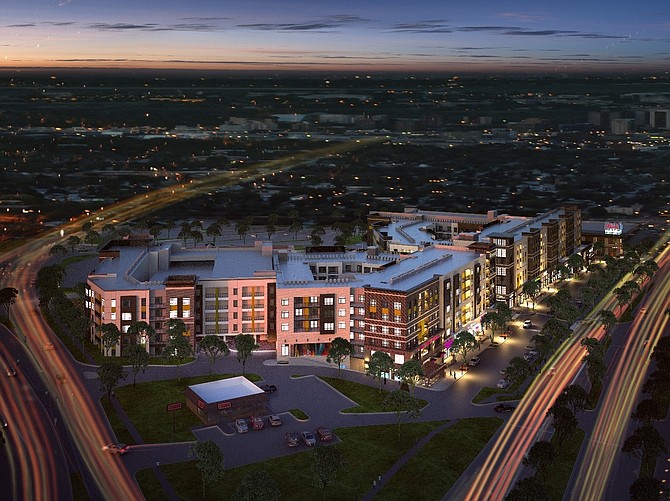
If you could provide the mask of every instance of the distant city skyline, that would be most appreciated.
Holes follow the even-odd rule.
[[[588,2],[577,1],[543,2],[520,0],[501,2],[474,0],[467,2],[420,0],[409,2],[394,0],[368,0],[363,2],[286,0],[250,0],[232,3],[222,0],[114,0],[22,0],[3,7],[0,28],[0,68],[116,68],[299,71],[345,71],[363,74],[376,72],[505,73],[561,74],[568,73],[666,73],[670,63],[670,5],[667,0]]]

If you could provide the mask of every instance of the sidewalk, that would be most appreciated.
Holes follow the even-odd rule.
[[[123,408],[113,394],[109,400],[117,414],[131,435],[136,444],[140,445],[145,443],[127,414],[125,412]],[[166,494],[168,499],[172,501],[178,501],[180,499],[158,466],[153,467],[154,473]]]

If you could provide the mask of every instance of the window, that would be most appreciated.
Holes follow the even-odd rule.
[[[365,299],[365,296],[364,295],[360,295],[359,298],[359,302],[363,303]]]
[[[338,316],[342,317],[345,316],[346,316],[346,309],[339,309],[338,312]]]
[[[335,324],[331,322],[326,322],[328,323],[324,323],[324,330],[327,331],[334,331],[335,329]]]
[[[238,295],[238,290],[237,288],[233,288],[233,295]]]
[[[382,326],[381,329],[382,334],[387,335],[389,334],[389,328],[386,326]]]
[[[282,310],[281,313],[281,318],[289,318],[289,311],[287,310]]]
[[[381,343],[383,347],[388,347],[389,345],[389,341],[385,339],[382,339]]]
[[[384,321],[388,321],[389,319],[389,314],[385,313],[383,313],[382,316],[382,320]]]
[[[354,302],[355,298],[354,294],[350,294],[350,302]]]
[[[325,297],[324,300],[323,304],[326,305],[333,305],[334,303],[334,298],[332,297]]]
[[[504,267],[496,267],[496,274],[499,276],[506,276],[506,268]]]
[[[116,306],[116,299],[111,299],[110,301],[112,309],[113,308],[117,307]],[[103,300],[104,302],[104,299]]]
[[[497,248],[496,251],[496,256],[502,258],[506,258],[506,249],[504,248]]]
[[[393,303],[394,310],[400,310],[401,308],[401,303],[396,301],[396,302]]]
[[[289,324],[287,323],[282,323],[281,326],[281,331],[285,332],[288,331],[289,331]]]
[[[399,315],[395,315],[394,318],[394,322],[399,323],[401,322],[401,316]]]
[[[372,307],[376,307],[377,303],[376,299],[371,299],[370,302],[370,306]]]
[[[401,336],[402,334],[402,330],[403,329],[395,327],[397,328],[394,328],[394,334],[397,336]]]
[[[303,315],[303,309],[301,308],[296,308],[294,314],[297,317],[302,317]]]
[[[116,320],[116,314],[117,313],[113,312],[111,313],[110,314],[110,319],[112,320]]]
[[[359,315],[364,316],[365,314],[365,309],[363,308],[359,308]]]
[[[146,306],[146,298],[141,298],[141,306]]]
[[[178,302],[178,298],[174,297],[171,297],[169,302],[170,306],[177,306]]]
[[[185,305],[190,305],[190,299],[189,297],[185,297],[183,298],[182,299],[182,304]]]
[[[123,314],[122,312],[122,321],[131,321],[132,319],[132,314],[128,312],[124,312]]]
[[[338,299],[338,303],[341,304],[346,304],[346,297],[339,297]]]
[[[318,303],[318,297],[316,296],[311,296],[310,299],[310,303],[314,304]]]
[[[289,299],[287,298],[282,298],[281,301],[281,305],[284,306],[288,306],[289,304]]]
[[[316,320],[310,320],[310,329],[317,329],[318,327],[318,321]]]
[[[178,311],[176,310],[170,310],[169,317],[172,318],[177,318]]]
[[[346,322],[338,322],[338,328],[341,329],[345,329],[346,327]]]

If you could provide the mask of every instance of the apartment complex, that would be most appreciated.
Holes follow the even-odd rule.
[[[568,257],[581,249],[581,212],[578,206],[566,205],[531,218],[499,214],[495,210],[483,214],[443,213],[409,208],[403,213],[381,212],[369,214],[370,241],[391,252],[414,252],[424,247],[439,244],[456,248],[467,248],[487,255],[486,265],[488,280],[487,286],[490,302],[503,301],[512,306],[520,304],[522,285],[529,280],[538,280],[545,286],[554,280],[553,270]]]
[[[385,351],[399,365],[411,359],[440,362],[452,337],[462,330],[481,331],[480,318],[495,300],[516,304],[521,300],[520,291],[525,280],[538,279],[549,284],[552,268],[578,249],[581,236],[581,216],[578,207],[568,206],[531,218],[512,217],[491,211],[484,215],[435,213],[413,210],[402,213],[371,213],[370,237],[377,245],[351,251],[338,247],[318,247],[300,251],[290,248],[274,249],[271,243],[256,242],[254,247],[228,248],[183,248],[181,242],[154,243],[151,239],[112,240],[100,250],[99,265],[87,279],[87,306],[92,324],[91,340],[101,344],[99,326],[114,322],[123,334],[114,352],[119,356],[130,341],[126,331],[135,322],[144,321],[156,330],[156,341],[142,340],[151,354],[159,354],[165,345],[167,320],[174,318],[184,320],[192,347],[205,335],[215,335],[229,342],[241,333],[253,335],[257,341],[275,345],[278,359],[300,356],[327,356],[331,341],[339,336],[353,342],[352,366],[363,370],[365,358],[376,351]]]

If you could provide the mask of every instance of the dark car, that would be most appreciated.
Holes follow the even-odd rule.
[[[502,403],[500,404],[499,404],[494,407],[494,411],[497,413],[506,413],[514,411],[515,407],[507,404]]]
[[[263,384],[259,386],[264,392],[269,393],[273,393],[277,391],[277,387],[273,384]]]
[[[290,447],[295,447],[299,445],[300,441],[300,437],[298,433],[293,432],[285,433],[285,437],[286,445]]]
[[[123,443],[113,443],[103,446],[103,450],[110,453],[122,455],[128,452],[129,446]]]
[[[333,440],[332,439],[332,431],[329,429],[324,427],[320,427],[316,429],[316,434],[320,440],[324,442]]]

